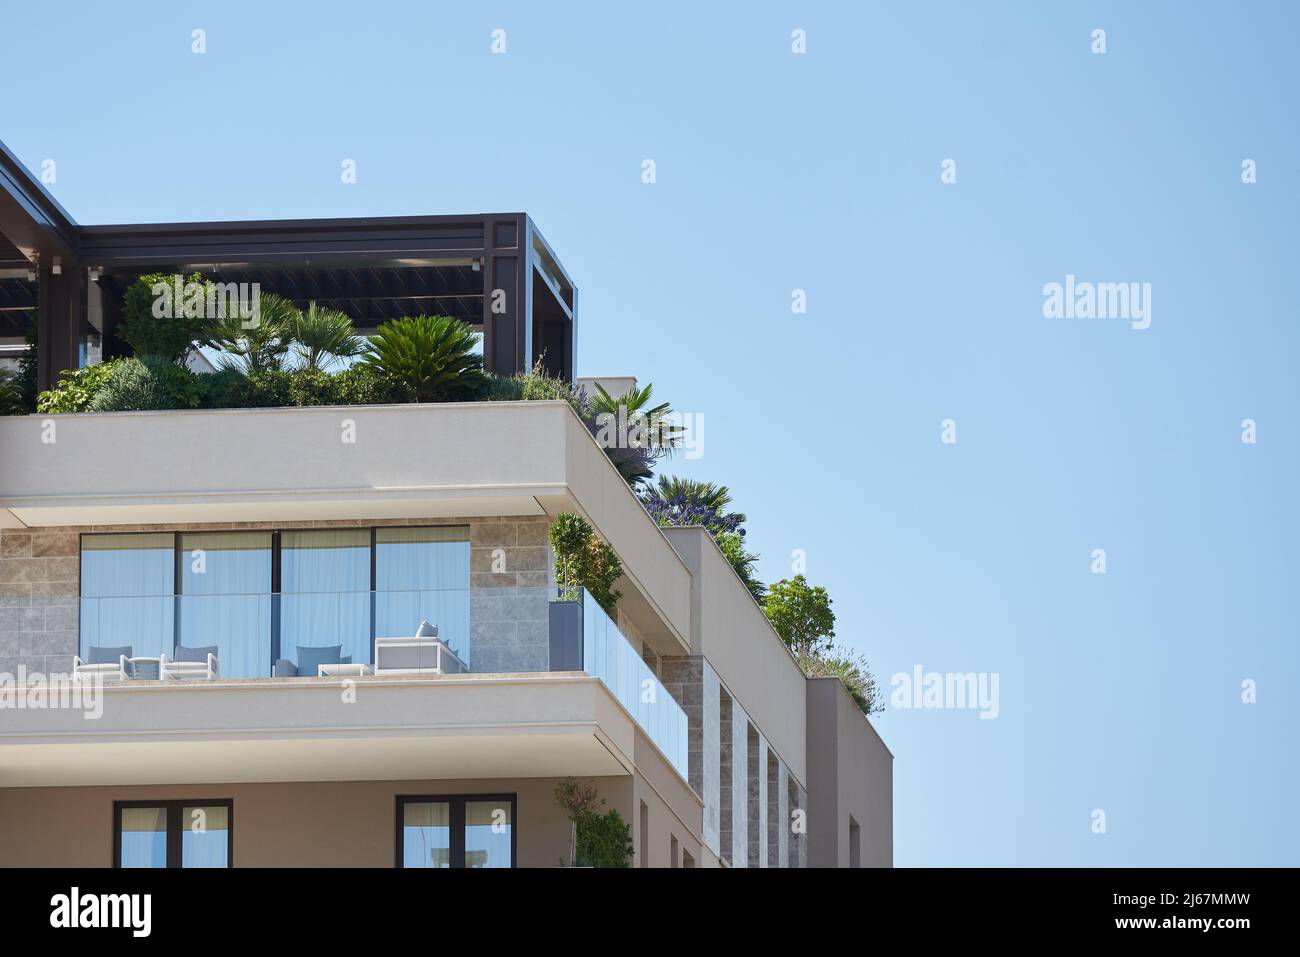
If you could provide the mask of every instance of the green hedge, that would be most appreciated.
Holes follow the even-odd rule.
[[[162,357],[123,358],[65,373],[56,387],[41,394],[38,408],[42,413],[63,413],[201,408],[214,409],[239,409],[343,405],[407,404],[417,400],[413,387],[365,363],[356,363],[338,372],[327,372],[315,369],[276,370],[247,373],[232,368],[198,375]],[[489,379],[476,398],[487,400],[567,398],[566,390],[531,372],[519,377]]]

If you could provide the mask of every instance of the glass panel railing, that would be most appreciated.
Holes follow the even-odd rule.
[[[353,677],[391,675],[580,671],[598,677],[684,777],[687,764],[687,719],[684,711],[597,601],[583,589],[529,588],[425,589],[89,597],[81,598],[81,663],[124,679]]]
[[[582,670],[600,679],[683,777],[687,777],[687,719],[685,713],[631,643],[590,593],[582,591],[580,596],[582,613]]]
[[[167,678],[358,677],[385,670],[395,673],[461,673],[471,670],[471,594],[468,588],[453,589],[200,594],[93,597],[80,598],[80,663],[114,671],[116,678]],[[545,595],[539,588],[537,620],[528,624],[545,640]],[[545,660],[530,668],[517,670],[546,670]]]

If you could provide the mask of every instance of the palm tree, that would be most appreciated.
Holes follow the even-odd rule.
[[[256,302],[250,305],[255,319],[252,323],[236,309],[233,314],[224,312],[217,318],[209,335],[209,343],[226,354],[222,360],[222,367],[250,373],[281,370],[290,347],[290,331],[296,322],[299,311],[289,301],[271,293],[259,293]]]
[[[366,349],[366,339],[355,334],[351,319],[343,312],[318,305],[312,300],[305,311],[296,311],[289,321],[288,336],[296,346],[295,351],[304,369],[324,370],[339,360],[361,355]]]
[[[683,427],[670,424],[665,420],[672,415],[671,405],[666,402],[650,407],[653,386],[650,382],[642,389],[632,388],[621,396],[613,397],[600,383],[594,383],[596,393],[590,400],[591,412],[597,416],[613,416],[614,422],[641,420],[648,428],[648,447],[665,453],[675,447]]]
[[[656,462],[676,446],[684,429],[665,420],[673,414],[669,402],[650,406],[653,384],[648,384],[642,389],[634,388],[615,398],[597,382],[594,394],[588,400],[588,428],[602,446],[611,462],[630,486],[635,488],[652,479]],[[622,430],[628,426],[635,428],[636,435]]]
[[[362,361],[378,371],[407,384],[413,389],[419,402],[438,401],[445,398],[474,395],[489,381],[483,371],[483,356],[474,351],[479,337],[467,323],[449,316],[421,316],[386,321],[367,344]]]
[[[708,482],[674,476],[659,475],[656,486],[650,489],[651,494],[665,501],[671,502],[676,500],[688,505],[694,505],[711,509],[723,514],[732,501],[732,496],[728,486]],[[747,520],[743,514],[731,513],[738,524],[744,524]]]

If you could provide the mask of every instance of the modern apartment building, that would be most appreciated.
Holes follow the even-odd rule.
[[[0,866],[557,866],[569,860],[571,828],[553,792],[563,778],[588,779],[631,827],[635,867],[889,866],[892,862],[892,756],[837,679],[807,680],[713,540],[701,527],[659,528],[567,402],[509,401],[0,417]],[[542,360],[555,376],[575,375],[577,290],[528,215],[79,227],[5,149],[0,152],[0,336],[21,340],[24,316],[39,315],[41,387],[90,356],[122,354],[113,334],[126,284],[148,272],[201,273],[346,310],[362,332],[396,316],[437,312],[461,317],[482,332],[486,367],[508,374]],[[555,586],[548,528],[564,512],[582,516],[622,560],[621,597],[612,616],[587,592]]]

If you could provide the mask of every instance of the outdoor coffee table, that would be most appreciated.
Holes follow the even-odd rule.
[[[318,665],[318,677],[357,677],[373,675],[373,670],[369,664],[361,663],[323,663]]]

